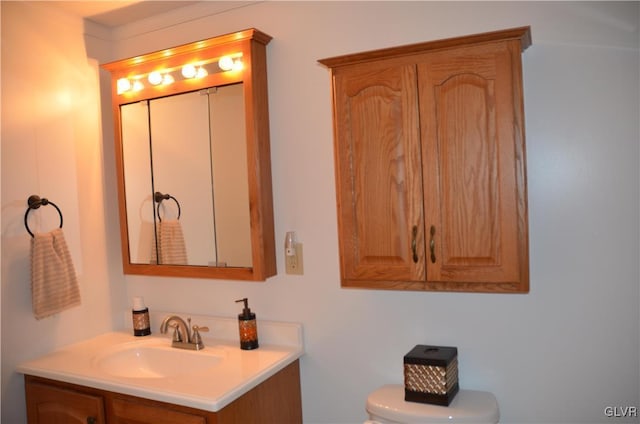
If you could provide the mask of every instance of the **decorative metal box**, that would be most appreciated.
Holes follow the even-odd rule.
[[[458,377],[457,347],[417,345],[404,356],[404,368],[405,400],[408,401],[448,406],[459,390]]]

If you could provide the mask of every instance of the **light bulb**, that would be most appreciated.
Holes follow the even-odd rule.
[[[157,85],[163,82],[163,77],[161,73],[157,71],[153,71],[155,72],[151,72],[148,76],[148,81],[153,85]]]
[[[131,89],[131,83],[128,78],[121,78],[117,80],[117,94],[121,94]]]
[[[199,67],[197,71],[196,78],[202,78],[207,76],[208,74],[207,70],[203,67]]]
[[[164,75],[162,82],[162,84],[166,85],[170,84],[174,82],[174,78],[170,73],[169,75],[168,73]]]
[[[190,64],[188,64],[183,66],[182,71],[182,75],[186,78],[191,78],[195,77],[197,72],[195,66]]]
[[[241,59],[236,59],[234,62],[233,66],[233,70],[235,71],[239,71],[243,69],[243,63]]]
[[[234,62],[233,59],[229,56],[224,56],[219,59],[218,64],[221,70],[226,71],[232,70],[234,66]]]

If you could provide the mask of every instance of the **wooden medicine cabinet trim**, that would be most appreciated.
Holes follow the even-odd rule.
[[[273,37],[253,28],[100,65],[112,75],[112,105],[114,124],[122,260],[124,273],[151,276],[209,278],[254,281],[263,281],[277,274],[273,210],[267,78],[267,61],[266,46]],[[239,82],[244,84],[245,124],[246,130],[251,246],[252,267],[216,267],[208,266],[148,264],[131,262],[127,217],[124,172],[123,145],[121,129],[120,106],[143,100]],[[229,53],[242,53],[243,70],[209,74],[203,78],[178,81],[166,86],[154,86],[137,92],[117,93],[117,82],[119,78],[149,73],[161,65],[173,67],[192,61],[217,58]]]
[[[529,262],[527,196],[521,52],[531,45],[530,27],[511,29],[382,49],[322,59],[317,61],[331,69],[341,280],[342,287],[399,290],[504,293],[527,293],[529,289]],[[462,122],[471,122],[480,113],[486,114],[485,132],[478,123],[478,136]],[[475,184],[460,183],[473,174]],[[442,138],[449,128],[452,138]],[[448,89],[459,94],[448,97]],[[478,186],[483,192],[473,191]]]

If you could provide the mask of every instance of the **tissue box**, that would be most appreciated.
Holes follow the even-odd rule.
[[[417,345],[408,353],[404,357],[404,367],[405,401],[425,403],[448,406],[459,390],[458,377],[457,347],[452,347],[421,345]]]

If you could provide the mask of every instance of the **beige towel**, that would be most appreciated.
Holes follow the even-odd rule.
[[[160,259],[160,264],[187,265],[187,254],[181,225],[178,220],[164,220],[159,222],[157,230],[157,245],[155,239],[152,248],[151,263],[157,263],[158,254]],[[156,253],[156,246],[158,251]]]
[[[31,248],[32,303],[34,315],[38,320],[55,314],[80,304],[80,294],[74,266],[62,230],[58,228],[48,233],[36,233],[32,239]]]

